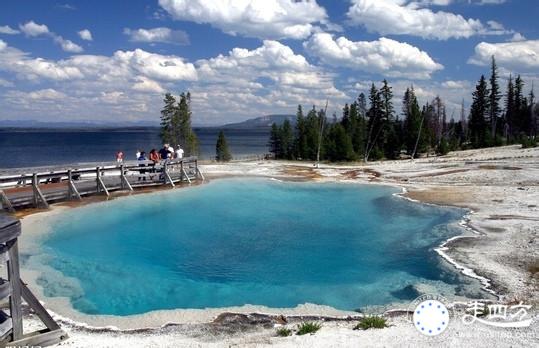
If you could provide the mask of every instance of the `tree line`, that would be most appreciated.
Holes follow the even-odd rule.
[[[277,159],[304,160],[318,160],[341,161],[391,159],[406,157],[414,158],[426,153],[445,154],[449,151],[520,143],[524,146],[535,146],[539,117],[539,105],[535,103],[533,88],[528,96],[523,95],[524,80],[519,76],[509,78],[505,95],[501,93],[495,57],[492,57],[490,77],[488,81],[482,74],[472,95],[472,102],[469,114],[466,118],[463,100],[458,121],[453,117],[448,118],[444,101],[438,96],[431,101],[420,107],[413,86],[406,89],[402,99],[402,108],[399,113],[394,109],[392,88],[385,79],[379,88],[373,83],[367,96],[362,92],[354,102],[344,105],[340,120],[335,113],[331,119],[327,117],[325,110],[317,110],[315,105],[305,114],[301,105],[297,108],[295,126],[288,119],[281,125],[273,124],[270,132],[269,149]]]

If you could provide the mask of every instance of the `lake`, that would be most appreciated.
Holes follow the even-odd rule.
[[[125,154],[125,160],[135,160],[135,154],[139,148],[148,153],[152,148],[159,149],[162,145],[159,136],[159,129],[155,128],[143,129],[71,130],[61,129],[53,130],[21,129],[0,130],[0,149],[3,153],[0,157],[0,168],[13,168],[97,162],[115,161],[116,152],[121,149]],[[225,129],[224,131],[233,156],[238,157],[264,154],[268,152],[269,129],[261,128],[255,129]],[[215,147],[219,130],[218,128],[194,128],[200,142],[200,159],[209,159],[215,157]]]

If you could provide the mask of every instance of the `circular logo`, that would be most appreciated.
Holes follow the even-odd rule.
[[[449,312],[445,305],[440,301],[433,299],[429,299],[419,303],[415,309],[412,317],[413,323],[417,330],[423,334],[429,336],[433,336],[441,334],[448,326],[449,320]]]

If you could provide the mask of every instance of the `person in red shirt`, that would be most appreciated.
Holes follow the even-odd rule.
[[[124,153],[121,150],[117,152],[116,156],[116,160],[118,164],[122,164],[123,162]]]

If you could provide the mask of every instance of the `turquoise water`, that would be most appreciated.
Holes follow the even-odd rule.
[[[389,187],[345,184],[281,182],[263,179],[225,179],[200,186],[154,194],[134,196],[74,209],[62,214],[52,224],[52,232],[46,235],[38,257],[52,269],[44,270],[38,281],[47,296],[68,296],[76,310],[91,314],[129,315],[161,309],[221,307],[250,304],[274,307],[291,307],[305,303],[314,303],[349,310],[413,299],[417,294],[414,285],[425,284],[441,289],[462,289],[466,280],[443,265],[433,249],[442,241],[460,232],[454,223],[462,217],[464,210],[418,204],[393,196],[397,190]]]

